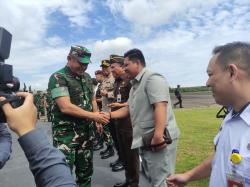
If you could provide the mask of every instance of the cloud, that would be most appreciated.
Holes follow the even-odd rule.
[[[54,35],[56,36],[50,37],[49,38],[48,36],[47,41],[50,46],[59,46],[59,45],[64,43],[64,41],[61,37]]]
[[[16,72],[23,77],[27,77],[24,81],[31,79],[37,86],[41,86],[41,79],[38,79],[38,74],[42,75],[47,71],[56,67],[61,63],[62,67],[65,63],[68,51],[67,38],[62,38],[55,34],[49,35],[48,30],[54,26],[54,24],[50,17],[55,15],[53,13],[60,12],[69,22],[71,27],[79,27],[84,28],[90,21],[87,15],[89,11],[93,9],[91,1],[85,0],[76,0],[72,1],[64,0],[43,0],[38,1],[26,0],[23,1],[13,0],[8,1],[0,1],[0,5],[1,9],[0,14],[0,20],[1,26],[7,29],[12,35],[12,42],[10,58],[5,62],[14,65],[14,72]]]
[[[122,55],[133,46],[133,42],[129,38],[125,37],[120,37],[109,40],[97,41],[96,41],[93,47],[93,53],[98,56],[97,59],[98,60],[104,59],[109,57],[110,54],[117,54]]]
[[[66,64],[66,58],[71,44],[80,44],[87,47],[91,50],[93,63],[89,65],[88,72],[92,75],[95,70],[99,69],[100,60],[108,58],[110,54],[123,54],[128,50],[135,47],[142,49],[147,61],[147,65],[150,69],[162,73],[168,80],[171,86],[178,84],[185,86],[204,85],[206,80],[206,67],[214,46],[237,40],[246,41],[250,33],[250,0],[209,0],[205,1],[195,0],[184,1],[178,0],[173,1],[167,0],[108,0],[97,5],[97,0],[39,0],[35,1],[27,0],[10,0],[8,1],[0,1],[0,24],[13,34],[13,39],[10,57],[6,62],[14,65],[14,71],[22,81],[31,83],[34,88],[46,88],[49,75]]]
[[[133,41],[130,39],[126,37],[117,37],[117,38],[105,40],[99,40],[93,43],[94,44],[90,43],[87,45],[91,50],[92,48],[92,56],[91,58],[93,63],[89,65],[87,72],[88,72],[93,76],[94,76],[94,72],[98,69],[100,69],[100,66],[101,60],[108,59],[111,54],[123,55],[127,50],[131,49],[134,45]]]
[[[65,15],[69,17],[69,19],[73,26],[79,26],[84,27],[89,25],[90,23],[89,17],[85,15],[94,8],[93,7],[91,1],[85,0],[73,0],[75,1],[67,0],[61,0],[63,1],[57,1],[59,5],[60,5],[59,8],[62,12]],[[60,2],[62,3],[59,4],[59,2]]]
[[[222,2],[222,0],[206,0],[208,1],[192,0],[187,1],[179,0],[173,0],[175,1],[167,0],[132,0],[134,1],[126,0],[107,0],[106,3],[113,13],[114,14],[121,13],[125,19],[133,25],[136,31],[143,33],[149,33],[152,29],[160,26],[169,24],[171,22],[176,18],[180,18],[184,16],[191,10],[193,13],[198,14],[206,10],[209,10],[210,7],[215,6],[218,2]]]

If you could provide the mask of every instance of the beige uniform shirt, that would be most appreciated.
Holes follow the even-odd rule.
[[[112,77],[112,73],[111,75],[103,80],[101,87],[101,91],[106,91],[108,92],[108,96],[107,97],[103,96],[102,97],[102,111],[106,112],[110,112],[110,108],[106,106],[109,104],[113,102],[114,98],[114,84],[115,80],[113,76]]]

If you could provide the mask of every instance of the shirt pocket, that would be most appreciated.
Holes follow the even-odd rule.
[[[250,157],[243,157],[241,162],[240,163],[240,164],[232,166],[231,164],[231,169],[235,170],[237,174],[243,177],[245,182],[246,186],[250,186]]]
[[[245,183],[248,185],[246,186],[250,186],[250,157],[244,157],[243,162],[243,176],[245,179]]]

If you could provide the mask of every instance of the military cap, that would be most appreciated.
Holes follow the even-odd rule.
[[[71,46],[70,52],[69,55],[74,57],[80,62],[84,64],[88,64],[92,61],[90,59],[91,55],[91,52],[85,47],[84,47],[77,45],[73,45],[75,46]]]
[[[111,56],[110,54],[110,64],[114,63],[118,63],[123,65],[124,63],[124,57],[122,56],[112,54]]]
[[[97,70],[96,72],[95,70],[95,75],[99,74],[103,74],[103,71],[101,70]]]
[[[109,67],[110,65],[110,61],[108,60],[102,60],[101,63],[100,67]]]

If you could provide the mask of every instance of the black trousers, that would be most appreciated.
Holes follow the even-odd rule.
[[[178,105],[179,103],[181,109],[182,107],[182,99],[180,95],[179,97],[175,97],[179,100],[175,103],[174,102],[174,106]]]
[[[117,124],[115,120],[110,120],[109,127],[110,132],[114,143],[115,148],[117,151],[118,157],[120,161],[121,159],[121,155],[119,145],[118,139]]]
[[[118,136],[119,144],[121,155],[122,162],[124,163],[125,173],[126,181],[129,182],[130,186],[133,187],[138,187],[139,183],[139,156],[138,149],[131,149],[132,142],[133,138],[132,130],[133,129],[129,130],[120,129],[118,125]]]

